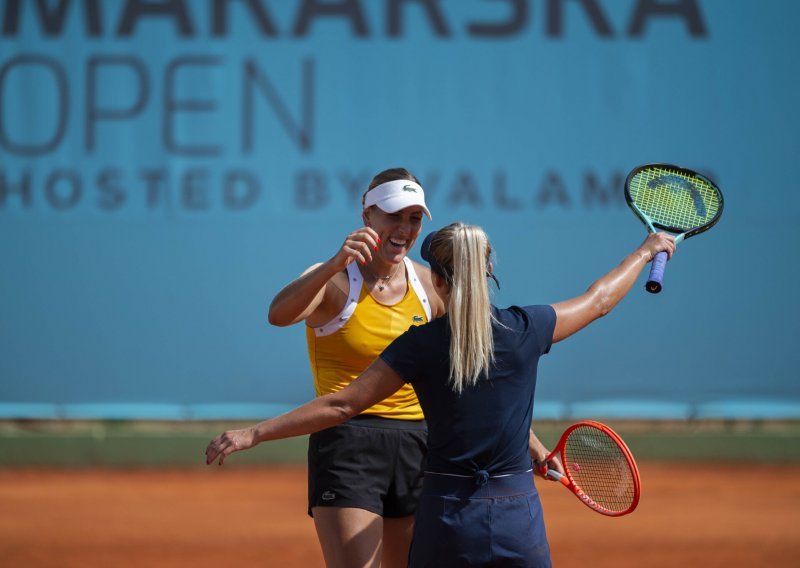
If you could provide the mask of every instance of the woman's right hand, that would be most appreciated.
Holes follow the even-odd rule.
[[[378,246],[381,241],[376,231],[370,227],[364,226],[354,231],[347,236],[341,247],[330,261],[339,269],[343,269],[354,260],[360,264],[365,265],[372,260],[372,252],[378,250]]]
[[[665,232],[656,232],[648,235],[644,242],[640,246],[638,250],[643,255],[646,262],[652,261],[657,253],[662,252],[666,252],[669,260],[675,252],[677,246],[674,241],[674,236]]]
[[[299,277],[287,285],[273,298],[269,309],[268,320],[272,325],[285,326],[305,320],[325,302],[327,285],[334,276],[355,260],[363,265],[372,260],[372,251],[377,251],[381,240],[373,229],[365,226],[358,229],[349,234],[335,255],[325,262],[312,265]],[[330,314],[330,318],[341,310],[341,306]],[[322,312],[326,314],[334,308],[326,307]]]

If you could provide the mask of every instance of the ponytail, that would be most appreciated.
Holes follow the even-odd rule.
[[[461,393],[465,386],[472,386],[483,376],[487,376],[489,367],[494,361],[491,306],[487,278],[487,266],[491,249],[486,235],[480,227],[455,222],[428,237],[423,245],[423,257],[430,262],[432,270],[445,279],[450,287],[448,314],[451,334],[450,345],[450,382],[454,392]]]

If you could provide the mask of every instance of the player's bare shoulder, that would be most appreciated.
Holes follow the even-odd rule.
[[[333,292],[335,297],[337,290],[341,291],[344,295],[348,295],[348,279],[346,270],[342,270],[333,275],[326,284],[325,290],[326,296],[329,292]],[[310,273],[322,266],[325,263],[318,262],[313,264],[303,271],[298,279],[301,279]]]
[[[345,305],[349,294],[349,282],[346,270],[341,270],[332,276],[327,282],[322,292],[322,296],[319,303],[314,310],[306,319],[306,324],[312,327],[316,327],[327,323],[341,312]],[[317,263],[306,270],[304,274],[309,272],[320,266],[323,263]]]
[[[349,294],[350,286],[347,270],[346,269],[338,272],[331,278],[328,284],[331,293],[337,298],[341,297],[343,302]]]
[[[433,285],[431,271],[429,267],[416,262],[412,261],[420,281],[427,296],[431,307],[431,314],[432,320],[445,314],[446,308],[442,300],[436,292]]]

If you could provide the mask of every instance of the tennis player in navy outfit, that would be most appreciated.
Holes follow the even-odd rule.
[[[428,236],[423,244],[423,258],[431,264],[435,289],[448,307],[447,315],[411,329],[393,341],[360,377],[339,392],[321,397],[288,413],[244,429],[227,431],[211,441],[206,450],[207,463],[221,462],[233,452],[248,449],[261,442],[310,433],[344,421],[410,382],[414,386],[428,423],[429,441],[422,496],[417,511],[409,562],[411,567],[501,566],[518,567],[549,567],[551,563],[541,508],[534,484],[528,442],[539,358],[548,352],[552,344],[568,337],[611,310],[627,294],[642,269],[661,250],[671,256],[675,249],[673,238],[665,233],[653,233],[630,255],[578,297],[557,304],[499,309],[490,304],[487,276],[491,276],[491,247],[485,233],[478,227],[455,223]]]
[[[402,378],[410,378],[429,423],[429,451],[411,550],[412,566],[549,566],[549,554],[540,504],[533,482],[531,461],[527,449],[539,357],[550,350],[556,319],[552,306],[530,306],[525,308],[491,309],[491,328],[494,346],[494,362],[489,365],[488,375],[457,392],[449,380],[450,363],[442,346],[450,344],[451,335],[449,317],[445,316],[400,337],[383,352],[381,358]]]

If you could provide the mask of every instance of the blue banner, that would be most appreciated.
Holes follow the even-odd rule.
[[[332,257],[348,232],[360,226],[360,198],[373,174],[388,167],[406,166],[422,181],[434,219],[422,231],[459,220],[485,226],[497,251],[498,305],[556,302],[577,295],[639,244],[646,232],[623,203],[623,182],[629,170],[642,163],[667,162],[699,170],[718,182],[727,199],[724,216],[716,228],[681,245],[667,269],[664,292],[654,297],[638,286],[611,315],[554,349],[543,362],[536,404],[538,417],[595,416],[769,418],[800,418],[799,356],[792,339],[800,334],[800,300],[792,291],[800,242],[793,226],[800,200],[789,166],[800,156],[800,40],[794,29],[800,4],[789,1],[721,0],[5,0],[0,3],[0,417],[229,418],[270,414],[313,397],[302,324],[285,330],[268,326],[265,311],[276,292],[311,264]]]

